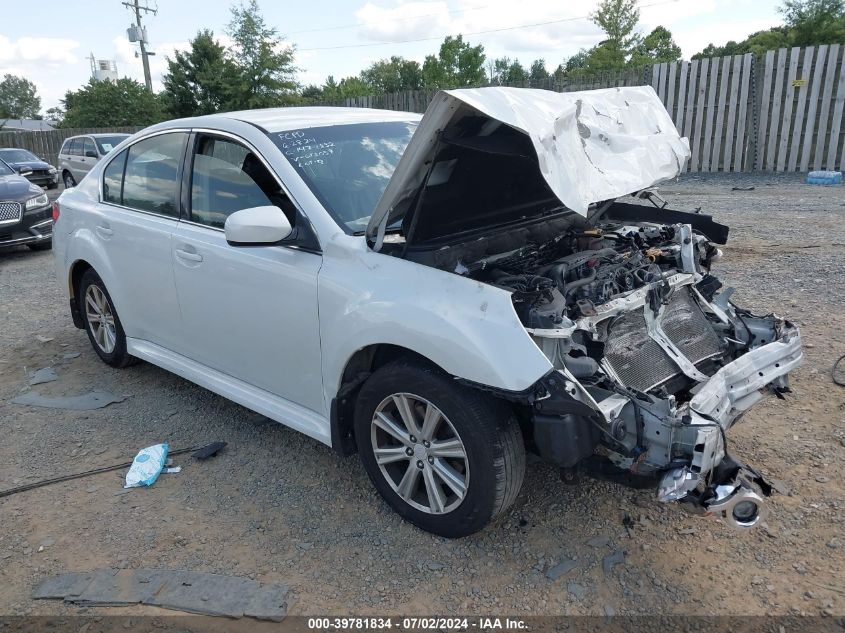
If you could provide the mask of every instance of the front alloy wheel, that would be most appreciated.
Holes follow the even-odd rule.
[[[371,440],[372,448],[381,472],[391,487],[406,503],[423,512],[438,514],[449,512],[457,508],[466,496],[470,473],[466,450],[459,435],[450,422],[436,406],[424,398],[408,393],[396,393],[385,398],[376,409],[372,422]]]
[[[465,536],[481,529],[513,503],[521,486],[525,467],[525,452],[520,428],[509,405],[479,390],[462,385],[437,368],[421,360],[399,359],[384,365],[373,372],[362,386],[355,404],[354,431],[359,454],[365,469],[378,492],[398,514],[424,530],[449,538]]]

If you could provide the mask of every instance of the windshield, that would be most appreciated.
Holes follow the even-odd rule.
[[[99,153],[103,155],[108,154],[116,146],[129,136],[128,134],[124,134],[120,135],[99,137],[93,137],[99,149]]]
[[[31,153],[22,149],[0,149],[0,158],[7,162],[12,163],[23,162],[38,161],[39,159]]]
[[[0,160],[0,176],[6,176],[11,175],[15,173],[4,161]]]
[[[379,122],[290,130],[269,135],[314,194],[341,227],[349,233],[360,233],[365,230],[371,215],[383,193],[417,125],[410,122]]]

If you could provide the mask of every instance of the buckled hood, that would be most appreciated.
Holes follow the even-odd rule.
[[[678,176],[690,155],[688,139],[680,137],[670,117],[653,89],[646,86],[563,93],[542,90],[498,87],[441,91],[432,101],[399,162],[369,222],[366,235],[375,250],[380,250],[386,228],[395,228],[399,220],[408,245],[433,241],[464,232],[565,210],[586,217],[590,205],[623,196]]]

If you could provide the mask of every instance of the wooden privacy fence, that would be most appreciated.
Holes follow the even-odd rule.
[[[0,128],[0,148],[13,147],[22,148],[28,150],[52,165],[57,166],[59,150],[66,138],[82,134],[97,133],[133,133],[143,128],[139,126],[129,126],[127,127],[92,128],[62,129],[39,131],[5,131]]]
[[[635,85],[652,85],[672,118],[680,134],[689,138],[692,155],[687,167],[692,172],[765,170],[774,171],[842,170],[845,166],[845,125],[842,120],[845,98],[844,45],[825,45],[816,47],[781,49],[756,57],[751,54],[658,64],[645,69],[603,73],[560,81],[525,82],[516,86],[551,89],[560,92]],[[421,90],[346,99],[337,105],[423,112],[437,91]]]
[[[608,72],[577,77],[526,82],[515,85],[565,92],[622,86],[652,85],[665,106],[680,133],[690,140],[691,154],[688,169],[694,172],[731,171],[776,171],[845,170],[845,63],[845,44],[768,51],[759,57],[751,54],[658,64],[641,69]],[[62,142],[69,136],[97,132],[137,132],[139,127],[65,129],[31,132],[0,130],[0,147],[23,147],[55,165]],[[346,99],[342,102],[321,104],[424,112],[437,90],[419,90]]]
[[[845,101],[845,74],[843,70],[844,45],[824,45],[815,47],[772,50],[758,57],[749,54],[654,65],[650,82],[665,105],[680,133],[689,138],[691,150],[690,171],[803,171],[823,169],[840,170],[845,166],[845,129],[843,125],[843,105]]]

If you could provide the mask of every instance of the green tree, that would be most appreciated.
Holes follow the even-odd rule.
[[[47,120],[55,122],[58,127],[61,127],[61,125],[65,116],[65,110],[57,105],[46,110],[45,117]]]
[[[784,0],[783,6],[779,9],[784,16],[785,24],[789,29],[792,46],[805,46],[845,42],[845,0]]]
[[[529,78],[529,74],[517,59],[511,60],[508,56],[494,60],[493,66],[494,70],[494,82],[503,85],[511,85],[522,84]]]
[[[437,56],[429,55],[425,58],[422,70],[422,77],[425,88],[456,88],[482,85],[485,81],[484,64],[485,60],[484,49],[482,45],[472,46],[463,40],[462,34],[455,37],[447,36],[441,45]]]
[[[636,0],[602,0],[596,12],[591,15],[591,20],[605,32],[607,39],[591,51],[593,58],[593,66],[602,66],[601,70],[607,70],[606,65],[618,68],[624,67],[632,52],[641,44],[641,37],[635,30],[639,20],[639,11]],[[586,66],[592,70],[589,58]]]
[[[662,26],[658,26],[649,34],[643,40],[633,51],[629,64],[636,67],[657,63],[671,62],[680,60],[682,53],[680,48],[673,39],[670,31]]]
[[[371,88],[359,77],[352,76],[342,79],[337,86],[338,99],[344,99],[370,95],[374,94]]]
[[[405,59],[399,56],[393,56],[389,59],[384,59],[376,62],[361,72],[360,78],[368,85],[375,94],[380,94],[419,89],[423,86],[422,68],[418,62]]]
[[[25,78],[6,73],[0,83],[0,118],[7,119],[33,119],[38,118],[41,107],[41,101],[34,84]]]
[[[234,68],[227,58],[225,47],[216,40],[211,30],[201,30],[190,42],[190,48],[186,51],[176,51],[173,59],[167,58],[168,71],[162,78],[164,89],[161,94],[162,102],[169,115],[175,118],[208,114],[227,109],[232,82],[234,78]]]
[[[550,75],[546,68],[545,61],[544,59],[538,59],[531,63],[529,74],[529,78],[533,86],[535,83],[539,84],[547,81],[550,77]]]
[[[297,70],[293,63],[294,46],[286,45],[276,29],[268,26],[260,12],[256,0],[249,0],[231,8],[231,20],[227,27],[227,33],[234,42],[227,52],[227,57],[233,68],[232,78],[229,82],[230,94],[227,101],[227,109],[245,109],[277,106],[295,101],[298,85],[294,78]]]
[[[784,26],[780,26],[750,34],[745,40],[738,42],[732,40],[721,46],[716,46],[711,43],[700,52],[693,55],[691,59],[700,59],[710,57],[717,57],[737,55],[748,53],[758,55],[770,50],[791,46],[790,28]]]
[[[158,97],[146,89],[143,84],[128,78],[123,78],[116,81],[99,81],[92,79],[84,86],[76,91],[68,91],[63,102],[66,111],[62,126],[66,128],[128,126],[146,126],[163,120],[165,116]]]

